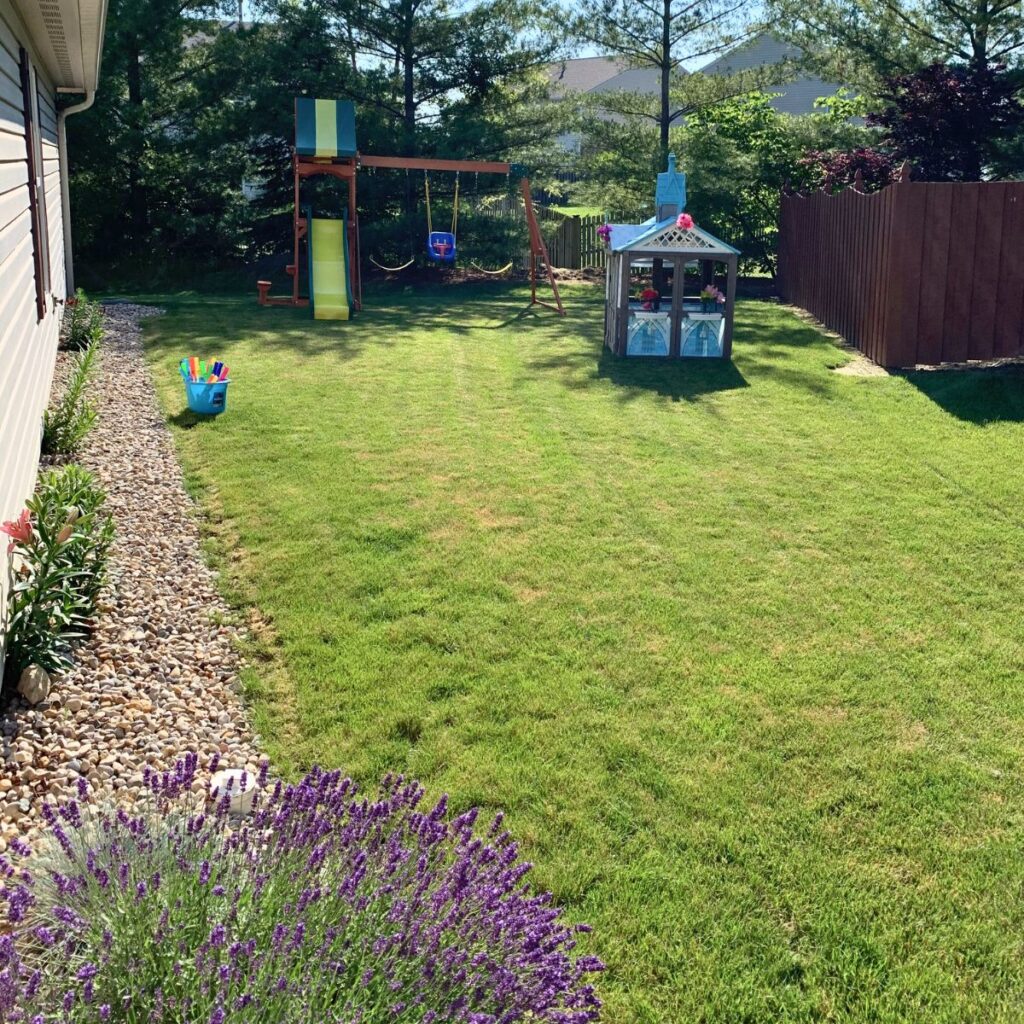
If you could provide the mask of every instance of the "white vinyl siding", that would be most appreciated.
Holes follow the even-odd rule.
[[[28,167],[18,49],[23,45],[33,59],[32,43],[18,36],[20,22],[14,17],[8,0],[0,0],[0,521],[17,516],[34,487],[38,463],[41,419],[48,398],[53,372],[62,305],[55,309],[51,296],[65,297],[65,278],[55,91],[35,60],[47,229],[49,248],[50,285],[43,319],[37,317],[36,292],[28,182]],[[0,539],[0,618],[5,613],[8,578],[5,537]]]

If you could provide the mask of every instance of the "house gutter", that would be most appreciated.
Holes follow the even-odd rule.
[[[66,133],[66,120],[68,116],[83,112],[93,106],[99,81],[108,8],[108,0],[99,0],[98,12],[99,18],[95,64],[91,74],[86,70],[84,89],[58,88],[57,92],[83,92],[85,99],[60,111],[57,116],[59,161],[60,165],[61,204],[65,270],[65,291],[67,298],[75,294],[69,182],[70,177]],[[79,0],[79,29],[82,23],[82,0]],[[89,83],[90,76],[92,82],[91,89]]]
[[[86,98],[81,102],[58,111],[58,138],[59,158],[61,171],[60,178],[62,221],[65,271],[65,291],[67,298],[75,294],[74,272],[72,249],[72,236],[69,182],[70,174],[66,136],[66,117],[85,111],[93,105],[96,89],[86,92]]]

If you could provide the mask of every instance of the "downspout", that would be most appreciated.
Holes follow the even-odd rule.
[[[65,271],[65,295],[71,297],[75,294],[72,248],[71,217],[69,184],[70,172],[68,160],[65,119],[70,115],[82,112],[91,107],[95,99],[95,90],[86,92],[86,97],[82,102],[60,110],[58,114],[58,145],[59,149],[61,200]]]

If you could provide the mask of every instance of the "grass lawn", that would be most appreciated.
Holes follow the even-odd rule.
[[[603,212],[601,208],[590,206],[557,205],[550,208],[559,212],[567,216],[577,216],[581,217],[600,216]]]
[[[610,967],[600,982],[608,1022],[1020,1021],[1024,1002],[1024,645],[1024,460],[1024,376],[1007,372],[856,378],[829,371],[847,358],[818,332],[773,304],[739,305],[734,364],[621,362],[602,354],[599,291],[568,287],[569,318],[524,311],[524,290],[500,284],[415,293],[371,293],[367,312],[350,323],[316,323],[303,311],[258,308],[253,297],[161,296],[169,313],[146,328],[150,357],[194,487],[218,515],[226,584],[266,622],[264,653],[249,674],[255,718],[278,765],[293,773],[314,762],[342,767],[366,783],[396,768],[465,804],[505,809],[542,886],[595,931],[588,944]],[[177,359],[188,354],[223,357],[234,370],[227,415],[198,425],[185,413]]]

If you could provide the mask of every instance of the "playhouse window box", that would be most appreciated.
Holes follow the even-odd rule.
[[[666,311],[653,311],[631,310],[628,324],[627,339],[627,356],[668,357],[670,352],[671,326],[671,314]]]
[[[681,321],[680,334],[680,356],[685,357],[721,357],[723,353],[725,318],[721,313],[688,312]]]

